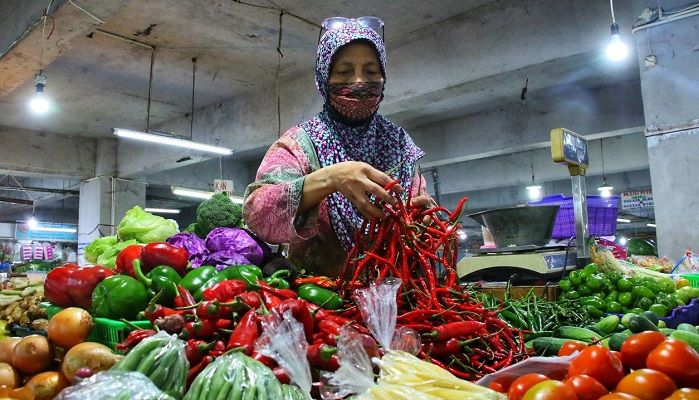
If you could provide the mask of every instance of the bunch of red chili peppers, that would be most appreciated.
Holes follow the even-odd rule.
[[[349,254],[341,279],[341,292],[344,298],[350,299],[355,288],[368,286],[369,282],[391,276],[401,278],[402,284],[397,298],[398,306],[397,328],[406,326],[422,334],[423,346],[419,356],[450,371],[459,378],[474,380],[519,361],[527,357],[522,332],[513,329],[496,316],[496,312],[484,308],[482,304],[468,295],[459,284],[456,269],[458,253],[456,230],[467,198],[462,198],[453,212],[437,205],[430,208],[412,206],[410,195],[405,202],[393,191],[397,202],[395,206],[382,204],[386,214],[383,219],[374,218],[365,222],[355,237],[355,245]],[[399,182],[395,181],[384,187],[388,191]],[[356,309],[346,312],[356,314]]]

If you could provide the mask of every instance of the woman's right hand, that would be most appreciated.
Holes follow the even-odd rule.
[[[381,218],[384,214],[379,207],[375,206],[369,198],[370,193],[378,199],[392,205],[396,203],[396,199],[382,188],[393,180],[393,179],[383,172],[364,162],[352,161],[347,161],[338,163],[328,167],[333,188],[345,196],[350,202],[354,204],[362,215],[368,219],[375,217]],[[403,190],[400,185],[396,185],[393,189],[399,193]]]

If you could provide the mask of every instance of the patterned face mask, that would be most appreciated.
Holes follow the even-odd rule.
[[[329,100],[332,107],[341,115],[351,121],[363,121],[367,120],[376,112],[383,97],[383,82],[356,82],[354,83],[333,83],[328,85]]]

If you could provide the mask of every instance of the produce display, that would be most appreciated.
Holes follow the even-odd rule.
[[[13,287],[0,293],[0,304],[4,318],[30,326],[33,319],[47,334],[0,339],[0,397],[31,399],[138,398],[155,399],[306,399],[311,398],[410,399],[688,399],[699,398],[699,289],[652,266],[663,260],[632,255],[629,262],[617,258],[621,253],[594,246],[591,251],[593,263],[571,272],[559,282],[560,297],[552,301],[530,293],[514,299],[506,289],[504,301],[459,283],[456,274],[458,221],[466,199],[453,212],[440,207],[420,208],[410,206],[410,200],[396,195],[396,205],[379,203],[387,217],[364,222],[339,279],[299,274],[300,268],[279,256],[272,256],[268,246],[242,227],[241,217],[221,218],[219,210],[229,210],[230,204],[221,198],[201,203],[193,233],[177,232],[175,223],[134,207],[118,225],[117,235],[98,239],[86,247],[86,256],[95,266],[60,265],[49,272],[42,288],[13,277]],[[101,321],[124,321],[126,327],[121,344],[88,342]],[[48,312],[37,304],[44,298],[64,310]],[[152,327],[140,328],[127,321],[140,320]]]
[[[44,288],[40,285],[31,285],[27,279],[19,278],[10,278],[8,288],[0,291],[0,329],[0,338],[6,336],[6,332],[10,326],[17,325],[28,327],[38,331],[45,330],[48,324],[47,312],[38,305],[43,300],[44,294]]]

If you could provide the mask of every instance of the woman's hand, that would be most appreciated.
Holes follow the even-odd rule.
[[[348,161],[335,164],[328,167],[332,184],[334,191],[338,191],[354,204],[363,216],[368,219],[375,217],[381,218],[384,215],[380,208],[374,205],[369,198],[370,193],[378,199],[392,205],[396,203],[396,199],[382,188],[393,180],[388,175],[374,168],[367,163],[354,161]],[[400,194],[403,190],[399,184],[392,189]]]
[[[411,198],[411,206],[415,207],[428,208],[436,205],[435,201],[428,195],[421,195]],[[428,225],[431,223],[432,219],[430,216],[425,216],[423,219],[423,224]]]

